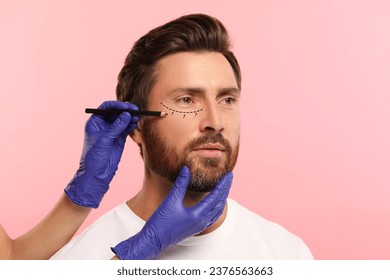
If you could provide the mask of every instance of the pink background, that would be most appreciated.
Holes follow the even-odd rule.
[[[0,221],[12,237],[16,237],[30,229],[51,209],[77,168],[83,141],[83,128],[88,116],[83,113],[84,108],[97,106],[105,100],[115,98],[116,77],[133,42],[152,28],[184,14],[199,12],[211,14],[223,21],[231,33],[234,50],[240,62],[243,73],[242,125],[242,144],[231,197],[268,219],[276,221],[305,240],[317,259],[390,259],[390,171],[390,2],[385,0],[357,1],[304,1],[208,1],[160,1],[96,1],[9,1],[0,2],[0,132],[0,146],[1,160]],[[100,208],[89,217],[83,228],[103,213],[136,193],[142,181],[143,164],[133,143],[129,141],[117,174]]]

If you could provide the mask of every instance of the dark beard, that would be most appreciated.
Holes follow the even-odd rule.
[[[191,172],[191,178],[188,190],[196,193],[209,192],[216,186],[219,181],[227,172],[232,171],[237,161],[239,148],[239,144],[233,149],[230,144],[221,133],[208,132],[187,144],[183,151],[179,151],[171,144],[160,137],[159,133],[152,128],[146,120],[143,127],[144,151],[144,160],[148,168],[169,181],[173,184],[179,174],[180,170],[184,165],[188,166]],[[199,157],[190,152],[194,149],[208,143],[218,143],[224,147],[224,155],[220,158],[215,158]]]

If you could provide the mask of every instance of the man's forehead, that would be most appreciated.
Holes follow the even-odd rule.
[[[234,72],[230,64],[222,54],[214,52],[182,52],[161,58],[156,64],[155,73],[155,86],[162,88],[166,94],[176,94],[187,93],[198,94],[206,93],[208,88],[212,87],[219,92],[229,92],[233,94],[239,95],[240,91],[238,87]]]
[[[156,62],[157,69],[165,68],[166,69],[175,69],[172,67],[172,63],[179,63],[186,66],[192,64],[196,64],[204,60],[210,63],[219,63],[223,62],[227,68],[231,67],[228,61],[222,53],[213,51],[185,51],[183,52],[179,52],[166,55],[162,57],[158,60]]]

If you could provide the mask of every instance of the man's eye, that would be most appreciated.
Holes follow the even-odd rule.
[[[191,104],[192,102],[192,98],[190,97],[184,97],[179,100],[181,103],[187,104]]]
[[[224,99],[225,104],[232,104],[236,102],[236,99],[232,97],[228,97]]]

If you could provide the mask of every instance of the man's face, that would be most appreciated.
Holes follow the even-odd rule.
[[[240,108],[239,104],[240,92],[232,68],[222,54],[214,52],[183,52],[164,57],[157,63],[156,82],[151,91],[148,102],[148,109],[164,111],[170,114],[163,118],[149,118],[144,120],[142,131],[142,146],[145,163],[149,169],[173,183],[183,165],[187,165],[191,172],[191,182],[188,190],[196,192],[208,192],[217,184],[221,177],[229,171],[233,170],[238,156],[240,129]]]

